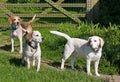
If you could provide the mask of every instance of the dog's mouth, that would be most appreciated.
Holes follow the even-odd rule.
[[[94,50],[95,52],[99,50],[99,48],[94,48]]]
[[[91,49],[95,52],[99,51],[99,47],[94,47],[91,45],[90,44]]]
[[[38,40],[35,40],[40,43],[41,43],[45,40],[42,38]]]
[[[19,22],[17,22],[17,25],[19,25]]]
[[[20,23],[18,22],[14,22],[14,25],[18,26]]]

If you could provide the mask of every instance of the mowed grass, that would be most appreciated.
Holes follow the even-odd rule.
[[[81,24],[79,27],[73,28],[72,25],[67,23],[68,24],[61,24],[56,28],[34,28],[34,30],[36,30],[40,31],[44,39],[44,41],[45,42],[41,43],[42,57],[42,62],[40,72],[36,72],[36,67],[32,67],[28,70],[25,63],[25,66],[21,64],[21,54],[17,53],[19,52],[19,42],[16,38],[15,41],[15,52],[11,53],[10,50],[11,50],[11,46],[9,34],[10,32],[8,29],[0,32],[1,39],[0,40],[0,82],[104,82],[106,81],[98,77],[94,76],[94,68],[93,64],[92,63],[91,69],[93,76],[88,76],[86,73],[86,63],[85,59],[81,58],[77,58],[77,59],[75,63],[76,70],[71,70],[70,63],[70,58],[66,61],[64,70],[60,70],[59,68],[61,63],[61,59],[63,56],[64,46],[66,42],[66,39],[63,38],[49,33],[50,30],[57,30],[66,33],[72,37],[74,37],[86,39],[91,36],[94,35],[98,35],[104,39],[105,40],[108,38],[105,38],[105,34],[108,30],[106,28],[106,30],[102,28],[98,28],[96,24],[96,26],[92,25]],[[116,73],[116,71],[115,67],[112,67],[108,66],[104,67],[108,61],[103,57],[100,62],[100,65],[99,70],[100,74],[109,74],[110,71],[112,73]],[[103,49],[103,56],[106,55],[105,49]],[[25,41],[26,40],[22,41],[25,42]],[[112,71],[113,69],[114,71],[114,72]],[[109,69],[109,72],[108,71]]]

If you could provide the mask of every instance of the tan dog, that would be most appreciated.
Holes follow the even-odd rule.
[[[12,46],[11,47],[11,52],[14,52],[14,37],[18,37],[18,38],[20,42],[20,51],[18,52],[22,53],[23,48],[22,50],[22,41],[23,33],[21,32],[23,32],[25,33],[23,34],[28,33],[27,36],[28,39],[29,37],[29,36],[32,32],[32,26],[30,25],[35,18],[36,14],[30,21],[23,23],[25,22],[22,22],[21,18],[18,16],[11,16],[8,20],[11,25],[10,30],[11,30],[11,34],[10,32]]]
[[[64,57],[62,58],[61,69],[65,68],[64,67],[64,64],[67,59],[71,56],[72,56],[71,65],[72,69],[74,69],[74,62],[76,58],[78,55],[83,57],[86,58],[86,62],[87,72],[88,75],[92,75],[92,73],[90,71],[90,67],[91,61],[94,61],[95,63],[95,74],[98,76],[100,76],[99,72],[98,74],[98,69],[99,61],[101,57],[102,53],[102,48],[104,44],[104,43],[103,39],[97,36],[88,37],[90,38],[87,40],[76,38],[72,38],[70,37],[66,34],[56,31],[49,31],[53,34],[57,34],[55,35],[61,36],[67,39],[67,42],[65,46],[64,53]]]

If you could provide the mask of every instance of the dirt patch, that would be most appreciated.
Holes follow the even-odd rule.
[[[102,75],[99,77],[103,78],[108,82],[120,82],[120,75]]]

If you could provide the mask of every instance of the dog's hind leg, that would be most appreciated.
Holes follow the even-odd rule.
[[[65,47],[64,53],[64,57],[62,58],[61,69],[64,69],[64,64],[66,60],[70,57],[74,50],[74,47],[70,45],[66,44]]]
[[[76,54],[78,53],[74,51],[72,54],[71,59],[71,67],[74,71],[75,69],[74,64],[75,60],[78,55]]]

